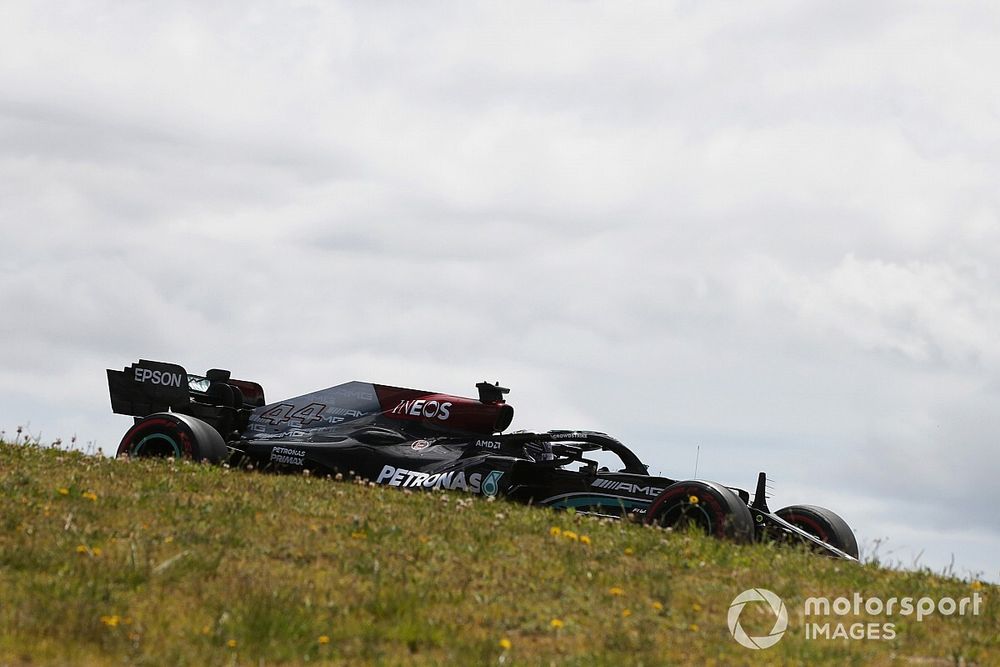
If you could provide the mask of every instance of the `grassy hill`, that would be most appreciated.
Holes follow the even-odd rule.
[[[48,448],[0,443],[0,664],[296,664],[300,663],[509,664],[1000,664],[997,587],[932,575],[849,564],[773,545],[736,546],[711,539],[451,493],[417,493],[303,476],[280,476],[164,460],[120,461]],[[852,597],[856,591],[866,597],[983,596],[980,616],[932,615],[918,623],[913,616],[850,616],[821,619],[836,622],[895,622],[895,639],[806,639],[802,605],[807,596]],[[737,593],[759,586],[781,595],[790,613],[788,631],[775,647],[756,651],[739,646],[727,627],[727,611]],[[767,635],[775,616],[757,604],[748,606],[739,620],[749,635]]]

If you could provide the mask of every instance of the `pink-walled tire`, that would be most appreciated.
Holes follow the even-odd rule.
[[[227,448],[221,435],[205,422],[187,415],[163,412],[150,415],[137,422],[123,437],[119,445],[116,455],[138,458],[146,457],[179,458],[217,463],[227,459]]]
[[[775,514],[789,523],[856,558],[860,557],[856,538],[850,527],[841,517],[830,510],[822,507],[809,505],[794,505],[778,510]]]
[[[739,542],[750,542],[754,536],[754,523],[748,507],[733,491],[718,483],[698,480],[689,480],[674,483],[662,492],[647,509],[646,523],[676,529],[697,526],[710,535]]]

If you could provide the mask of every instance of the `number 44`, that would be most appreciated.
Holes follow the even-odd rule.
[[[319,403],[312,403],[297,410],[293,404],[280,404],[270,408],[259,416],[260,420],[276,425],[287,422],[292,426],[303,426],[315,421],[322,419],[322,414],[327,406]]]

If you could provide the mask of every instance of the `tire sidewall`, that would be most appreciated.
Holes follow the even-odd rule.
[[[166,437],[170,440],[181,457],[193,459],[195,455],[193,437],[189,428],[172,414],[168,413],[158,413],[144,418],[133,425],[124,435],[119,445],[116,456],[143,457],[142,453],[139,449],[147,439],[158,435]]]
[[[793,505],[774,512],[777,516],[827,543],[856,558],[860,555],[856,538],[849,526],[839,515],[823,507],[808,505]]]
[[[710,521],[710,534],[716,537],[747,541],[753,537],[753,522],[748,508],[731,490],[718,484],[696,480],[676,482],[667,488],[654,500],[647,512],[646,519],[647,523],[659,525],[660,518],[681,503],[690,504],[690,498],[697,498],[697,504]]]
[[[115,456],[143,457],[142,452],[137,450],[148,438],[159,436],[165,437],[171,442],[181,458],[197,461],[206,460],[217,463],[226,457],[227,451],[221,435],[205,422],[191,416],[174,413],[156,413],[142,419],[130,428],[123,437]]]

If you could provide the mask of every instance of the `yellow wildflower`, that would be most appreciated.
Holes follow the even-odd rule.
[[[88,491],[89,492],[84,492],[82,495],[83,498],[93,501],[97,501],[97,496],[94,492]]]
[[[689,626],[689,630],[693,632],[698,632],[700,627],[696,624],[692,624]]]
[[[626,547],[624,550],[624,554],[627,556],[632,556],[634,553],[634,549],[630,547]]]
[[[564,627],[564,623],[561,619],[557,618],[553,618],[550,623],[550,626],[554,629],[558,630]]]
[[[318,643],[322,645],[329,644],[330,640],[329,636],[325,635],[321,635],[318,639]]]
[[[569,540],[574,541],[578,541],[578,536],[576,532],[570,531],[564,531],[563,536]]]
[[[91,555],[95,557],[100,557],[102,553],[102,551],[100,547],[92,547],[91,550]]]
[[[970,585],[970,588],[975,591],[980,591],[983,587],[983,585],[981,581],[975,580],[977,581],[973,581]]]
[[[235,649],[237,646],[237,641],[234,639],[229,639],[226,644],[228,648]]]
[[[69,494],[69,492],[68,488],[62,487],[61,487],[57,489],[57,490],[60,495],[64,495],[64,496]]]
[[[581,535],[579,539],[579,540],[581,544],[590,545],[591,543],[591,539],[586,535]]]
[[[505,637],[500,639],[498,643],[500,648],[506,651],[511,649],[513,643],[507,638]]]
[[[206,636],[211,634],[211,629],[209,625],[204,625],[201,629],[201,634]]]
[[[366,539],[367,535],[365,532],[361,531],[356,531],[351,534],[352,539]]]
[[[627,608],[622,610],[622,617],[625,618],[631,616],[632,612],[628,609]]]
[[[554,526],[549,529],[550,534],[554,537],[559,537],[561,534],[561,529],[557,527]]]
[[[621,596],[624,594],[624,590],[620,587],[615,586],[608,589],[608,593],[614,596]]]
[[[105,615],[100,617],[101,623],[108,627],[115,627],[119,624],[120,618],[118,615]]]
[[[654,610],[658,611],[662,611],[663,607],[662,603],[658,601],[654,601],[651,606],[652,606]]]
[[[81,544],[76,546],[75,551],[78,554],[86,554],[89,552],[88,548],[84,545]]]
[[[692,610],[695,612],[700,612],[702,609],[701,605],[696,602],[692,604]]]

